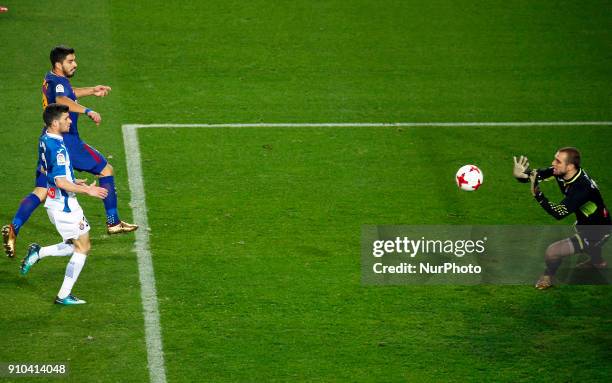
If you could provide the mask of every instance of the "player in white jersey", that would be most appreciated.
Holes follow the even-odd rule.
[[[39,143],[39,159],[47,178],[47,185],[48,193],[45,205],[49,217],[62,237],[63,242],[55,245],[43,247],[37,244],[30,245],[28,252],[21,265],[21,274],[25,275],[35,263],[48,256],[71,256],[65,275],[63,283],[55,299],[55,303],[66,305],[82,304],[86,302],[77,298],[70,293],[82,269],[90,249],[89,226],[82,209],[76,198],[76,193],[83,193],[97,198],[104,199],[108,193],[106,189],[96,186],[94,181],[90,186],[81,180],[76,180],[68,152],[63,142],[62,134],[68,132],[71,122],[68,106],[57,104],[49,104],[45,109],[43,116],[47,132],[41,136]]]

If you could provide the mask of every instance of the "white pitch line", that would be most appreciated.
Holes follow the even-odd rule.
[[[534,121],[530,122],[407,122],[385,123],[356,122],[354,123],[237,123],[215,124],[172,124],[164,123],[136,124],[124,125],[131,129],[146,128],[248,128],[271,127],[293,127],[297,128],[312,127],[526,127],[549,126],[612,126],[612,121]]]
[[[249,128],[272,127],[306,128],[311,127],[526,127],[549,126],[612,126],[612,121],[535,121],[533,122],[408,122],[386,123],[240,123],[214,124],[173,124],[163,123],[141,124],[125,124],[122,128],[131,196],[131,205],[135,221],[141,228],[135,232],[136,238],[135,248],[137,252],[145,328],[148,363],[151,382],[158,383],[165,383],[166,379],[160,322],[155,284],[155,277],[149,244],[148,221],[140,151],[137,133],[137,129],[148,128]]]
[[[135,233],[135,246],[137,254],[143,311],[145,326],[145,333],[150,381],[156,383],[165,383],[166,379],[160,322],[153,265],[149,245],[149,230],[144,185],[141,164],[141,158],[137,134],[137,130],[124,125],[122,128],[131,197],[131,205],[135,222],[141,227]]]

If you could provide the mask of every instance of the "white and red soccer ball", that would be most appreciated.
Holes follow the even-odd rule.
[[[477,166],[468,164],[463,166],[457,171],[456,176],[456,182],[458,187],[463,190],[468,191],[475,191],[482,185],[483,181],[483,173]]]

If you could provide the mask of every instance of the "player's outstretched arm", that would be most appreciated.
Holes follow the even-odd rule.
[[[550,167],[537,169],[537,176],[539,181],[546,181],[552,178],[554,175],[552,166]]]
[[[537,170],[533,170],[530,174],[528,178],[530,182],[531,186],[531,192],[535,199],[545,211],[556,219],[559,220],[570,214],[565,206],[552,203],[545,197],[539,186],[540,179],[539,179]]]
[[[575,212],[581,206],[588,202],[588,192],[584,190],[580,190],[572,192],[565,197],[560,203],[556,203],[549,201],[539,187],[540,177],[538,171],[533,171],[530,176],[531,186],[531,192],[535,199],[547,213],[557,220],[560,220]]]
[[[56,177],[55,182],[58,187],[68,192],[71,192],[85,194],[98,198],[103,199],[107,197],[108,193],[107,189],[97,186],[95,181],[88,185],[85,183],[76,184],[68,180],[64,177]]]
[[[546,198],[542,192],[538,190],[534,197],[539,204],[547,213],[557,220],[560,220],[564,218],[573,213],[573,210],[569,208],[565,200],[558,204],[550,201]]]
[[[108,95],[112,89],[110,86],[104,85],[95,85],[97,86],[90,87],[72,88],[77,98],[89,96],[104,97]]]
[[[69,107],[70,112],[85,114],[97,125],[99,125],[101,121],[101,117],[100,114],[84,106],[77,103],[69,98],[65,96],[58,96],[56,100],[57,103],[65,105]]]

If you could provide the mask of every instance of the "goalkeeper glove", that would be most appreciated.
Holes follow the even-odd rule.
[[[521,180],[528,181],[530,173],[528,158],[522,155],[517,159],[516,155],[513,157],[514,161],[513,175],[517,180]]]

